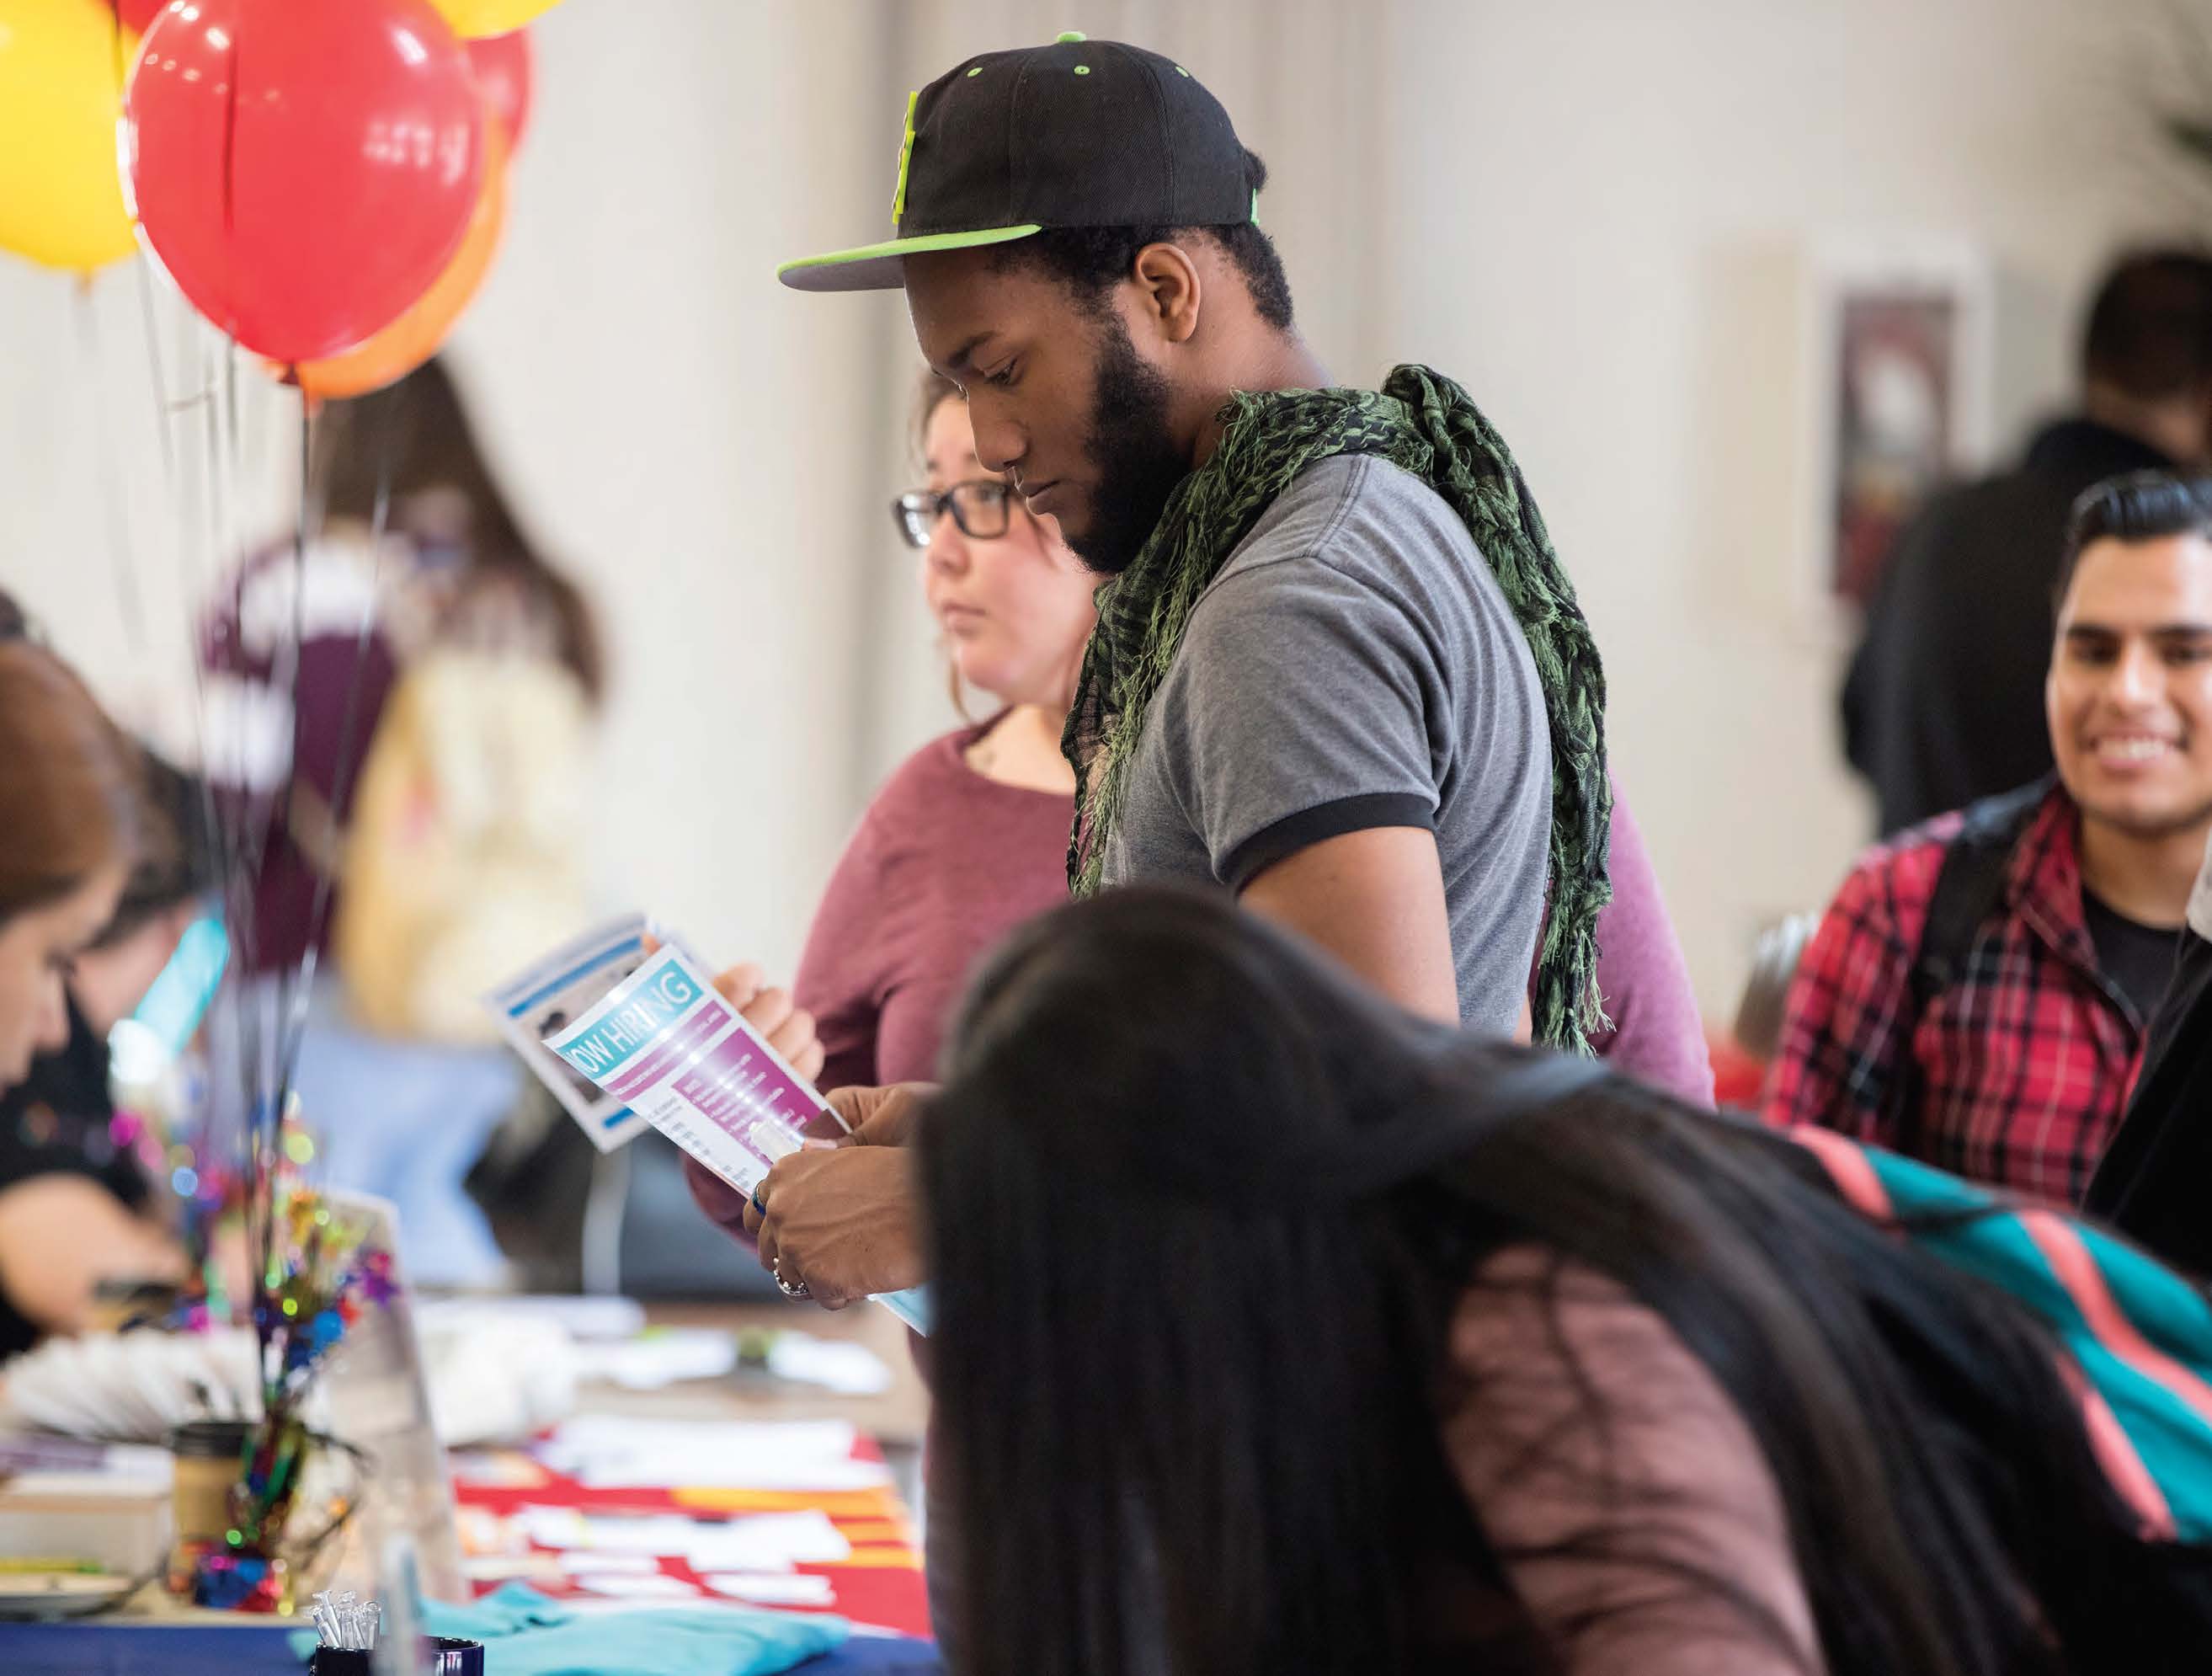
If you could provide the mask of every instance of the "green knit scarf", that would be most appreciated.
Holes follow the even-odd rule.
[[[1098,889],[1106,844],[1120,814],[1125,779],[1152,698],[1173,664],[1194,606],[1265,509],[1312,464],[1340,454],[1377,454],[1419,477],[1454,508],[1494,574],[1532,651],[1547,710],[1553,762],[1548,910],[1539,953],[1534,1000],[1535,1039],[1587,1052],[1589,1033],[1605,1026],[1596,982],[1595,917],[1611,895],[1607,869],[1611,804],[1604,745],[1604,677],[1594,641],[1530,493],[1504,442],[1459,385],[1425,367],[1398,367],[1377,393],[1342,388],[1235,394],[1223,412],[1226,428],[1212,458],[1180,484],[1136,559],[1097,591],[1098,625],[1086,649],[1062,746],[1077,774],[1077,814],[1067,856],[1071,890],[1080,898]]]

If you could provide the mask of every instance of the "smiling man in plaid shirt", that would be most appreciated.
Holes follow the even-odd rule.
[[[2143,1029],[2170,976],[2193,880],[2212,830],[2212,481],[2142,472],[2097,485],[2078,502],[2064,567],[2045,707],[2058,778],[1930,822],[1877,849],[1855,868],[1830,908],[1796,977],[1766,1102],[1771,1122],[1819,1124],[1989,1183],[2065,1204],[2078,1203],[2120,1114],[2141,1063]]]

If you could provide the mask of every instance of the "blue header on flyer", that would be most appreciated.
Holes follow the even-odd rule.
[[[703,993],[671,955],[640,972],[635,988],[621,1003],[556,1048],[561,1057],[586,1076],[601,1082],[649,1045],[659,1033],[690,1009]]]

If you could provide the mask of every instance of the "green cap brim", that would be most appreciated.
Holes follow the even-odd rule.
[[[1042,231],[1042,224],[1031,224],[920,235],[785,262],[776,271],[782,283],[793,289],[817,292],[898,289],[903,286],[903,259],[913,254],[984,247],[1016,241]]]

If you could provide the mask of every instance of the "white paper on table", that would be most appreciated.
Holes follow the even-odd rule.
[[[465,1557],[461,1565],[465,1576],[472,1582],[501,1582],[524,1580],[538,1582],[558,1582],[562,1574],[553,1556],[531,1553],[520,1555],[490,1554]]]
[[[618,1340],[630,1338],[647,1329],[647,1318],[644,1306],[634,1299],[620,1295],[530,1294],[483,1297],[464,1296],[418,1301],[417,1323],[425,1327],[445,1326],[449,1319],[466,1324],[487,1313],[550,1320],[578,1340]]]
[[[815,1508],[796,1512],[758,1514],[698,1527],[684,1555],[694,1571],[785,1570],[799,1563],[836,1564],[851,1558],[851,1545],[826,1514]]]
[[[725,1521],[694,1519],[682,1514],[587,1515],[572,1508],[528,1506],[516,1514],[516,1525],[537,1545],[560,1551],[558,1563],[565,1571],[647,1571],[660,1557],[682,1557],[697,1571],[785,1571],[799,1563],[839,1563],[851,1558],[851,1545],[826,1514],[817,1509],[750,1515]]]
[[[526,1506],[514,1516],[517,1524],[532,1541],[544,1547],[599,1554],[675,1555],[684,1551],[698,1522],[684,1514],[675,1514],[631,1516],[586,1514],[573,1508]]]
[[[601,1380],[634,1390],[656,1390],[683,1380],[722,1377],[734,1370],[738,1358],[735,1338],[730,1332],[702,1328],[652,1329],[624,1341],[576,1346],[575,1353],[579,1378]]]
[[[700,1594],[697,1587],[686,1580],[656,1571],[649,1575],[613,1574],[576,1577],[572,1580],[576,1588],[606,1595],[626,1599],[694,1599]]]
[[[766,1574],[755,1572],[712,1575],[702,1578],[707,1588],[714,1593],[759,1605],[795,1606],[834,1605],[835,1596],[831,1580],[815,1573]]]
[[[801,1332],[787,1332],[778,1333],[769,1348],[768,1368],[772,1375],[789,1381],[817,1385],[840,1395],[863,1396],[880,1394],[890,1388],[893,1380],[890,1368],[867,1346],[848,1340],[822,1338]]]
[[[646,1553],[608,1552],[587,1549],[567,1549],[554,1557],[560,1569],[567,1574],[592,1573],[608,1575],[618,1573],[647,1574],[659,1571],[659,1556]]]
[[[832,1421],[720,1423],[649,1420],[602,1415],[577,1417],[562,1424],[538,1453],[547,1466],[593,1488],[726,1488],[775,1490],[844,1491],[880,1487],[892,1481],[883,1464],[851,1458],[858,1434],[849,1423]]]

